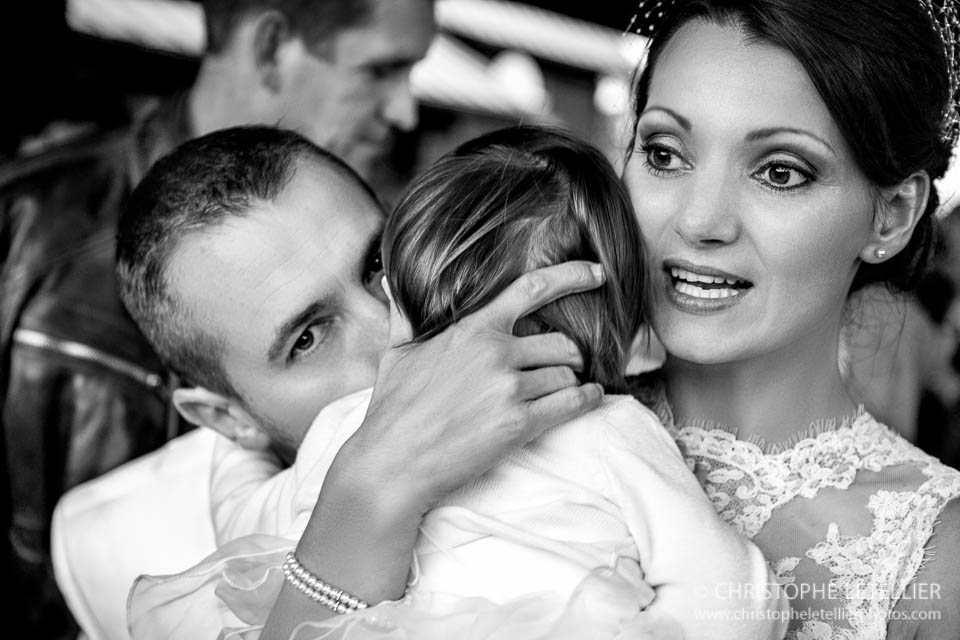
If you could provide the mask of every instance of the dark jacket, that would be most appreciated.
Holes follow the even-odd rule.
[[[182,429],[169,400],[170,381],[156,355],[123,308],[116,291],[113,267],[117,218],[131,190],[153,161],[190,135],[181,98],[165,103],[128,129],[89,136],[36,156],[0,167],[0,292],[0,396],[9,506],[4,522],[9,522],[8,549],[22,616],[34,630],[60,624],[55,618],[66,619],[53,581],[49,558],[49,526],[56,500],[68,489],[162,445]]]

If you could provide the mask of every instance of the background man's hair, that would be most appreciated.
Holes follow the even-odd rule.
[[[363,25],[373,12],[373,4],[377,0],[204,0],[204,10],[207,33],[207,53],[219,53],[228,45],[238,25],[248,16],[254,13],[272,10],[282,13],[287,19],[292,28],[296,29],[309,47],[325,55],[329,52],[329,44],[333,36],[343,30]]]
[[[532,269],[571,260],[589,260],[603,264],[607,283],[594,291],[566,296],[521,319],[513,329],[518,335],[560,330],[576,342],[586,362],[581,380],[598,382],[612,390],[622,390],[629,349],[643,322],[648,292],[641,237],[630,200],[611,164],[599,151],[565,132],[537,127],[516,127],[493,132],[457,147],[415,180],[388,219],[383,238],[383,257],[392,294],[418,340],[426,339],[487,304],[519,275]]]
[[[212,229],[231,217],[243,217],[257,204],[273,202],[288,184],[300,163],[311,160],[323,163],[351,178],[377,203],[376,197],[365,182],[342,161],[295,132],[266,126],[245,126],[222,130],[188,141],[157,162],[132,193],[118,225],[116,270],[122,302],[165,364],[187,382],[236,398],[242,398],[222,366],[219,337],[203,328],[201,311],[188,308],[167,283],[167,265],[172,252],[186,235]]]

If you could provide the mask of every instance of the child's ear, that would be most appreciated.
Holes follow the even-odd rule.
[[[918,171],[894,186],[880,189],[879,209],[875,217],[873,240],[861,252],[861,259],[868,263],[876,264],[891,258],[901,252],[908,244],[917,225],[925,213],[930,191],[930,177],[925,171]]]
[[[413,339],[413,333],[412,328],[409,322],[399,309],[396,304],[388,283],[387,277],[383,276],[381,280],[381,286],[389,302],[390,308],[389,346],[397,346],[408,343]]]
[[[173,393],[173,404],[184,419],[194,425],[210,428],[247,449],[268,450],[271,444],[270,437],[250,414],[236,400],[202,387],[178,388]]]

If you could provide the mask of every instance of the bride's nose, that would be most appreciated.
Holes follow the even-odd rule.
[[[691,182],[685,198],[681,199],[674,223],[674,229],[687,245],[698,248],[706,248],[731,244],[736,241],[740,234],[740,222],[736,192],[731,180],[720,172],[697,175]]]

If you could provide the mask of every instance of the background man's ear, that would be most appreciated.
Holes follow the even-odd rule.
[[[287,18],[282,12],[270,10],[254,16],[252,45],[254,65],[263,84],[275,94],[282,89],[284,78],[281,56],[284,44],[288,42],[294,34]]]
[[[896,255],[906,247],[917,225],[922,218],[927,206],[931,186],[928,174],[924,171],[918,171],[896,185],[881,189],[881,199],[875,220],[874,239],[861,251],[861,257],[865,262],[872,263],[882,262]]]
[[[270,437],[253,417],[235,400],[201,387],[177,388],[173,393],[173,404],[186,421],[197,426],[211,428],[227,438],[248,449],[261,450],[269,450],[271,443]]]

